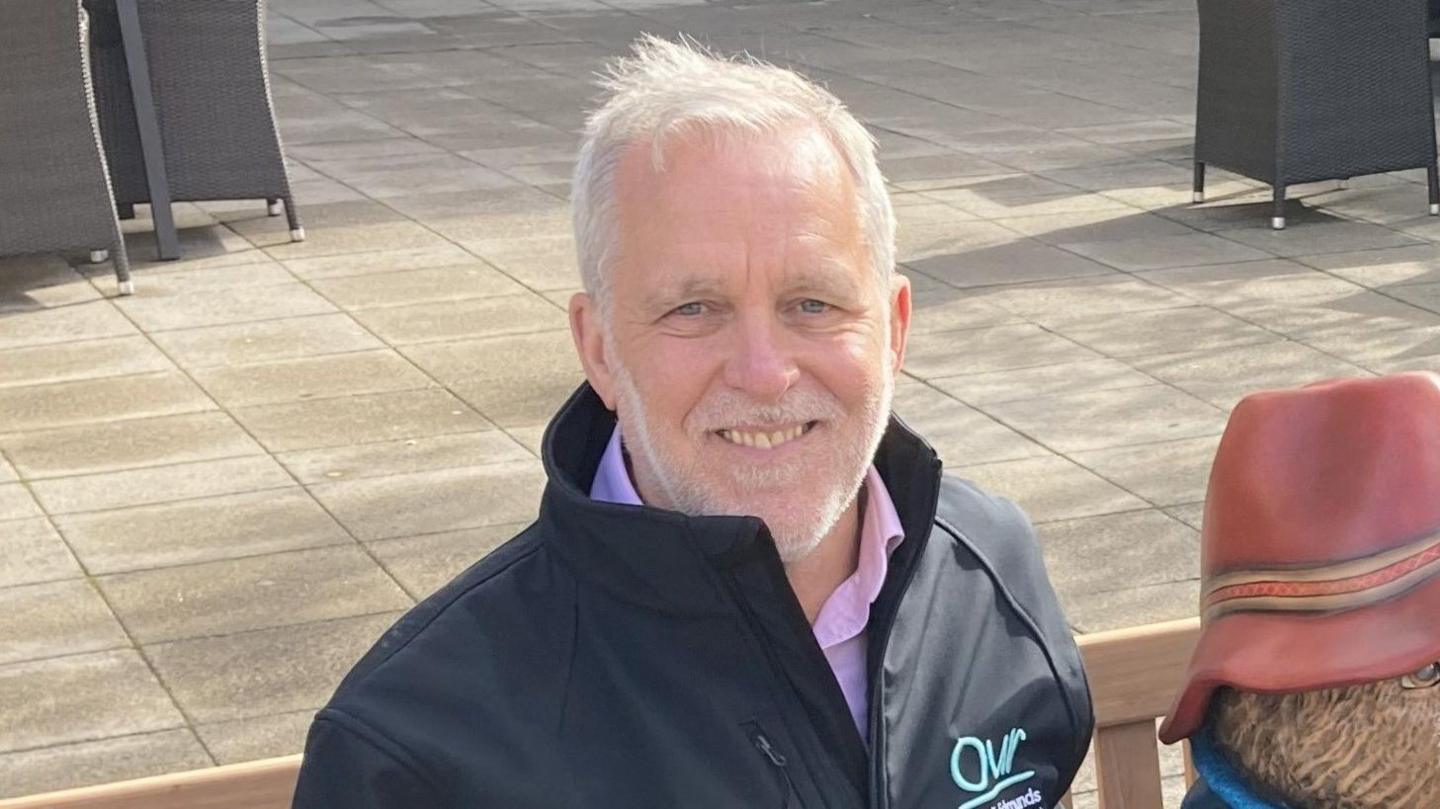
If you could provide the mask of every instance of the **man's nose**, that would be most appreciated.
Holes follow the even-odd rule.
[[[780,399],[799,378],[799,370],[785,344],[785,335],[780,327],[768,319],[757,318],[738,322],[731,356],[726,367],[725,381],[730,387],[744,392],[761,401],[775,401]]]

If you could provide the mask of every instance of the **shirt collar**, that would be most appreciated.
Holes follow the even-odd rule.
[[[815,635],[822,649],[829,648],[854,638],[864,631],[868,623],[870,609],[883,587],[888,571],[889,556],[904,537],[901,521],[887,489],[874,465],[867,469],[861,492],[863,499],[861,530],[856,569],[824,602],[814,624]],[[642,501],[634,485],[625,462],[620,426],[616,424],[599,463],[590,490],[590,498],[604,502],[628,505],[642,505]]]

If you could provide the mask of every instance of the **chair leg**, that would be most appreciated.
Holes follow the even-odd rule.
[[[1194,163],[1193,202],[1198,203],[1204,202],[1205,168],[1205,164],[1197,159]]]
[[[1286,188],[1284,184],[1276,183],[1274,187],[1273,207],[1271,227],[1275,230],[1281,230],[1286,227],[1285,206],[1285,194]]]
[[[1433,161],[1427,168],[1429,197],[1429,214],[1432,216],[1440,216],[1440,166],[1437,166],[1437,162]]]
[[[127,296],[134,294],[134,286],[130,276],[128,256],[122,243],[115,246],[111,253],[118,284],[118,295]]]
[[[298,214],[293,201],[293,197],[288,196],[283,199],[285,211],[288,221],[290,232],[292,242],[303,242],[306,237],[304,228],[300,222]]]
[[[274,198],[269,198],[267,201],[267,215],[271,217],[279,216],[282,212],[281,207],[281,200]]]

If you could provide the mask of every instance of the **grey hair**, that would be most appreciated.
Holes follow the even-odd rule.
[[[675,133],[699,130],[709,132],[772,133],[794,123],[812,122],[830,140],[856,180],[860,225],[875,273],[885,283],[894,271],[895,221],[891,201],[876,160],[876,141],[833,94],[794,72],[752,58],[722,59],[686,37],[674,43],[648,34],[635,41],[631,55],[612,61],[599,83],[606,92],[604,103],[587,118],[572,185],[573,221],[579,265],[585,289],[596,300],[607,321],[610,295],[609,263],[619,244],[615,174],[627,147],[636,140],[650,140],[655,171],[663,170],[665,143]]]

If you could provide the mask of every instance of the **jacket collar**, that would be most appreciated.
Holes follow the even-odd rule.
[[[1287,804],[1262,797],[1247,783],[1244,777],[1217,746],[1211,729],[1208,724],[1191,738],[1192,757],[1197,771],[1212,792],[1232,809],[1290,809]]]
[[[548,540],[580,577],[594,581],[622,599],[664,611],[696,615],[729,613],[729,599],[717,589],[711,570],[758,560],[779,567],[780,560],[763,522],[755,517],[733,516],[693,517],[654,507],[606,503],[592,500],[588,493],[616,420],[587,382],[575,392],[550,423],[542,442],[543,461],[548,480],[540,507],[539,524]],[[907,538],[928,536],[930,515],[923,504],[932,503],[939,484],[939,462],[933,450],[894,416],[874,460],[900,515]]]

